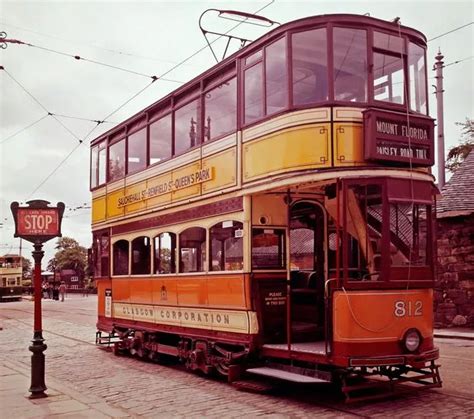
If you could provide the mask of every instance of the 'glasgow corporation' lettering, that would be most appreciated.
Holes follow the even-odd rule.
[[[412,126],[408,126],[404,124],[397,122],[392,122],[381,120],[376,120],[376,132],[379,134],[383,134],[392,136],[399,137],[407,138],[415,140],[429,140],[428,130],[425,128]]]

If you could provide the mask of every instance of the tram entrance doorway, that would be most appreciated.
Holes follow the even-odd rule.
[[[291,339],[292,343],[320,341],[324,339],[324,295],[325,269],[325,238],[326,227],[324,210],[320,205],[313,202],[301,201],[294,203],[290,209],[290,250],[291,330]]]

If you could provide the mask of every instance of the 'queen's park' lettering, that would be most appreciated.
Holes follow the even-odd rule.
[[[140,191],[129,194],[119,198],[117,206],[120,207],[147,200],[161,195],[175,191],[198,184],[214,179],[214,167],[209,168],[201,169],[192,173],[184,175],[172,180],[148,187]]]

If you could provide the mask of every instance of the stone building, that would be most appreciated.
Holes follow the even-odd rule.
[[[474,327],[474,153],[472,151],[442,190],[442,196],[437,205],[438,268],[434,299],[435,321],[435,327],[456,326],[467,326]]]

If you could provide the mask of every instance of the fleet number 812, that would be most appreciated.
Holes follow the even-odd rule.
[[[405,301],[399,300],[401,301],[395,301],[394,308],[394,313],[396,317],[415,316],[423,316],[423,302],[418,300],[414,302],[410,301]]]

